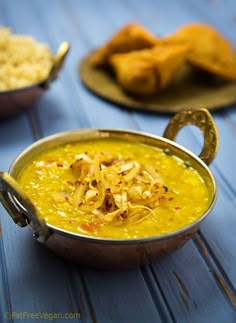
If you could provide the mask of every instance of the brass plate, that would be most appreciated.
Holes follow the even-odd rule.
[[[182,110],[190,109],[194,110],[204,107],[210,110],[218,109],[231,105],[236,102],[236,82],[224,82],[204,72],[200,72],[196,73],[192,68],[186,65],[184,69],[181,72],[165,90],[154,96],[142,98],[134,97],[124,92],[115,79],[113,74],[109,70],[94,68],[91,64],[91,59],[94,52],[91,52],[81,60],[78,70],[81,81],[89,90],[98,96],[122,107],[135,110],[150,111],[164,113],[175,113]]]

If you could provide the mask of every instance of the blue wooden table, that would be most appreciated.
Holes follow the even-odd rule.
[[[43,246],[32,239],[29,230],[20,228],[14,224],[4,209],[0,207],[1,232],[0,241],[0,322],[60,322],[139,323],[169,322],[188,323],[236,323],[236,164],[236,105],[212,113],[219,132],[220,144],[217,156],[210,167],[218,183],[218,199],[214,209],[204,222],[195,237],[183,247],[171,255],[150,265],[128,270],[104,270],[86,269],[57,257]],[[208,22],[217,28],[236,45],[236,0],[198,0],[161,1],[143,0],[88,0],[84,1],[74,0],[0,0],[0,25],[9,26],[18,34],[30,34],[40,41],[47,42],[54,53],[61,41],[66,40],[71,44],[71,49],[59,78],[30,111],[4,121],[0,121],[0,171],[7,171],[17,154],[37,139],[61,131],[78,128],[99,127],[113,127],[142,130],[161,136],[171,115],[139,112],[123,109],[100,99],[89,92],[82,84],[77,73],[78,63],[88,52],[104,43],[118,28],[131,21],[137,21],[155,33],[163,35],[171,32],[179,26],[194,21]],[[197,154],[201,150],[201,135],[189,127],[178,141]]]

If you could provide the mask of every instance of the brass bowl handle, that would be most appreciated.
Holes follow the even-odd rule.
[[[54,57],[52,66],[48,76],[46,80],[41,83],[40,86],[45,89],[49,87],[50,83],[57,78],[60,71],[62,67],[66,57],[69,51],[70,47],[69,43],[67,42],[62,42],[59,47],[57,53]]]
[[[211,115],[207,109],[201,108],[203,109],[182,111],[178,113],[171,119],[164,132],[163,136],[168,139],[175,141],[177,135],[181,129],[187,125],[194,125],[198,127],[202,131],[204,138],[204,143],[203,148],[199,156],[208,166],[215,157],[216,153],[218,149],[218,133],[213,119]]]
[[[46,241],[50,234],[49,229],[44,220],[40,218],[39,211],[35,207],[31,201],[27,196],[23,190],[14,179],[9,174],[4,172],[0,172],[0,201],[15,223],[22,227],[30,224],[33,231],[33,236],[41,242]]]

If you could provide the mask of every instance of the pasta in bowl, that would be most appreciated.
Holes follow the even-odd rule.
[[[84,129],[66,132],[45,138],[32,145],[18,157],[11,167],[10,174],[1,173],[1,201],[15,222],[23,226],[29,223],[35,237],[57,253],[82,264],[100,267],[125,267],[147,263],[179,247],[196,232],[200,224],[214,205],[216,194],[215,180],[206,164],[213,160],[217,147],[217,133],[208,110],[184,111],[175,116],[170,122],[164,134],[168,139],[141,132],[118,129]],[[197,124],[205,133],[205,142],[201,157],[204,161],[171,140],[182,126],[190,123]],[[211,126],[211,131],[204,129]]]

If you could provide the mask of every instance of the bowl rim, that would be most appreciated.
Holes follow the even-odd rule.
[[[70,143],[73,141],[65,140],[65,138],[75,135],[81,135],[92,134],[97,135],[100,133],[122,133],[130,134],[135,136],[139,135],[148,138],[165,142],[169,145],[192,157],[207,173],[208,178],[209,178],[213,188],[212,198],[207,208],[200,217],[199,217],[194,221],[178,229],[169,232],[148,237],[136,238],[127,238],[123,239],[115,238],[105,238],[86,235],[81,234],[62,229],[50,224],[46,223],[47,226],[52,232],[50,236],[56,233],[71,238],[81,240],[92,243],[98,243],[118,245],[127,244],[127,245],[134,244],[141,244],[155,242],[174,237],[183,234],[193,228],[198,227],[203,220],[207,217],[212,210],[217,200],[217,187],[215,179],[209,167],[195,154],[188,149],[174,141],[168,139],[164,137],[138,130],[132,130],[124,128],[81,128],[77,129],[73,129],[52,134],[38,140],[26,147],[15,159],[10,166],[9,170],[9,174],[14,176],[14,169],[21,159],[31,151],[37,147],[45,144],[48,142],[55,142],[59,145],[56,140],[62,138],[64,139],[60,144],[66,144],[66,142]],[[96,139],[96,137],[86,138],[89,139]],[[25,165],[28,164],[26,160]]]
[[[41,80],[22,87],[11,89],[6,90],[2,91],[0,89],[0,96],[1,96],[14,93],[17,92],[22,92],[26,90],[29,90],[36,87],[41,87],[43,91],[44,88],[43,85],[46,81],[47,83],[48,77],[45,78],[41,79]]]

